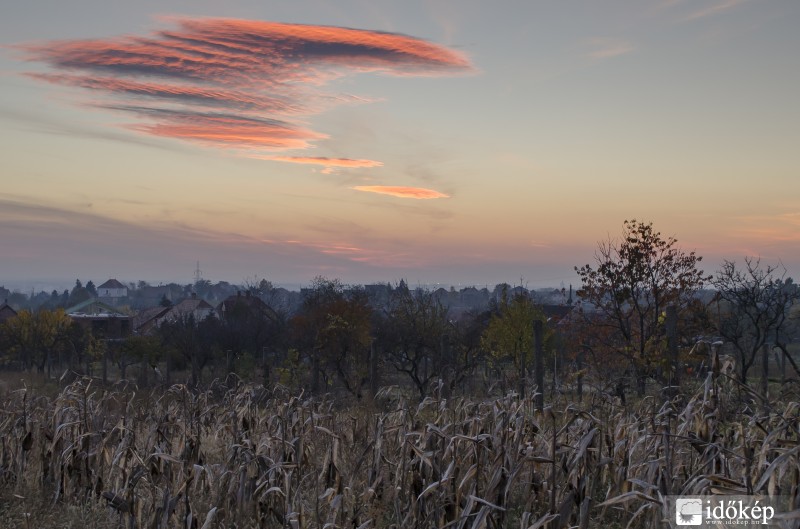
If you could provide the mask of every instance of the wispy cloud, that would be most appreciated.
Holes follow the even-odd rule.
[[[788,211],[771,215],[750,215],[735,218],[740,223],[736,233],[739,237],[757,240],[762,243],[775,243],[800,242],[800,211]]]
[[[744,3],[747,0],[724,0],[694,12],[686,17],[686,20],[694,20],[721,13]]]
[[[634,50],[634,46],[629,42],[625,40],[617,38],[598,38],[592,39],[588,42],[589,51],[586,54],[593,59],[606,59],[630,53]]]
[[[197,255],[222,256],[219,266],[231,266],[231,260],[240,261],[242,270],[250,270],[253,262],[259,262],[268,254],[271,263],[277,263],[287,271],[295,270],[299,261],[317,271],[330,266],[339,271],[349,271],[354,264],[369,266],[402,266],[414,263],[406,248],[385,248],[373,241],[348,240],[332,233],[322,237],[289,238],[286,234],[274,233],[260,237],[194,227],[174,222],[139,223],[117,219],[95,212],[87,205],[76,205],[73,209],[35,202],[29,198],[0,193],[0,238],[5,244],[4,269],[48,275],[59,269],[85,269],[87,260],[100,264],[101,273],[105,273],[109,255],[113,255],[125,262],[124,268],[133,274],[142,273],[151,266],[159,267],[169,263],[193,262]],[[51,255],[60,255],[59,265],[54,268]],[[155,263],[152,257],[154,251],[160,256]]]
[[[427,41],[400,34],[347,28],[232,19],[171,17],[163,19],[174,26],[142,36],[44,42],[17,46],[29,61],[48,64],[55,72],[28,74],[34,79],[53,84],[77,88],[90,95],[90,105],[129,114],[139,121],[128,127],[142,133],[241,151],[245,153],[305,148],[327,135],[310,129],[302,120],[338,104],[364,102],[360,97],[326,92],[325,84],[344,75],[369,72],[395,76],[442,76],[473,72],[469,59],[461,53]],[[278,160],[293,163],[315,163],[313,158],[289,157]],[[328,168],[354,166],[338,165],[336,159],[320,164]]]
[[[85,89],[111,93],[131,98],[152,99],[159,99],[164,101],[213,108],[274,113],[283,115],[307,113],[308,109],[285,98],[251,94],[238,90],[197,86],[186,86],[103,77],[90,77],[75,75],[40,73],[27,73],[28,77],[49,83],[77,87]]]
[[[430,189],[414,187],[394,186],[378,186],[357,186],[353,187],[354,190],[373,193],[389,195],[394,197],[416,199],[430,199],[449,198],[449,195]]]
[[[246,149],[303,149],[309,147],[311,140],[326,138],[327,136],[299,126],[291,122],[276,119],[227,113],[198,112],[187,110],[126,106],[107,106],[106,108],[130,113],[153,119],[153,122],[132,125],[128,127],[151,135],[199,142],[216,147]]]
[[[325,157],[282,156],[264,155],[253,155],[252,158],[299,164],[304,164],[324,166],[326,169],[337,168],[371,168],[383,166],[383,162],[366,159],[337,158]]]

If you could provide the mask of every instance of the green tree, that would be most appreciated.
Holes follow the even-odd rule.
[[[599,243],[595,256],[595,267],[588,264],[575,269],[582,281],[582,287],[577,295],[595,310],[591,313],[592,323],[606,347],[626,360],[636,379],[638,392],[643,394],[646,378],[655,374],[655,364],[663,365],[663,343],[665,334],[663,314],[668,305],[675,305],[679,315],[689,306],[698,290],[711,278],[697,268],[702,259],[693,252],[686,253],[677,247],[677,239],[670,237],[665,239],[648,223],[625,220],[621,240],[609,240]]]
[[[540,307],[536,306],[528,294],[518,293],[509,300],[507,284],[501,290],[501,298],[497,305],[481,338],[481,346],[488,352],[493,363],[504,376],[505,366],[511,364],[518,380],[522,384],[533,365],[533,320],[539,320],[546,324],[546,318]],[[544,334],[546,342],[552,340],[552,333],[548,331]]]
[[[76,283],[75,286],[69,294],[69,297],[66,303],[66,307],[72,307],[87,300],[91,299],[92,295],[86,287],[84,287],[79,279],[76,279]]]
[[[358,396],[368,381],[369,352],[371,343],[372,312],[364,288],[352,287],[346,289],[339,281],[318,277],[312,282],[312,288],[307,292],[301,308],[291,322],[296,342],[310,361],[312,370],[312,391],[320,391],[320,376],[330,385],[336,379],[351,394]]]
[[[91,363],[100,359],[105,349],[105,345],[104,341],[94,336],[89,328],[76,322],[72,322],[66,336],[66,346],[65,351],[69,366],[77,372],[82,372],[91,375]]]
[[[119,348],[116,350],[114,360],[120,370],[120,379],[126,379],[126,370],[128,366],[138,364],[141,366],[139,377],[140,383],[147,383],[147,377],[148,367],[155,368],[161,359],[161,344],[159,338],[152,336],[129,336],[121,343]]]
[[[34,312],[27,310],[20,311],[15,317],[8,320],[3,324],[3,332],[5,336],[11,353],[16,354],[18,359],[29,369],[34,366],[42,374],[60,348],[67,346],[72,321],[61,308],[54,311],[44,310]]]

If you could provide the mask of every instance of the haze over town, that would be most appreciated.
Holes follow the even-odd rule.
[[[799,3],[738,0],[578,3],[443,1],[378,2],[146,1],[127,3],[35,0],[4,5],[0,19],[0,175],[0,281],[7,287],[41,290],[69,288],[78,279],[190,283],[199,259],[204,278],[239,283],[256,276],[297,288],[319,275],[357,284],[406,280],[408,284],[482,286],[505,282],[539,288],[578,282],[573,268],[592,261],[596,242],[619,234],[624,218],[652,221],[656,229],[704,257],[703,267],[712,274],[723,260],[759,255],[766,263],[783,263],[791,277],[800,275],[799,104]]]

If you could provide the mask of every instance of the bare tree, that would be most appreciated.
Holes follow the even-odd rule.
[[[443,376],[446,369],[451,367],[446,349],[450,346],[448,332],[450,328],[447,315],[447,310],[430,291],[419,289],[412,292],[401,286],[393,292],[388,306],[381,319],[378,344],[385,355],[387,361],[395,370],[408,376],[419,392],[421,397],[425,396],[431,382]]]
[[[718,293],[716,299],[716,325],[718,333],[732,345],[737,355],[740,380],[746,384],[748,372],[754,363],[759,350],[766,345],[772,344],[780,348],[797,371],[797,366],[787,352],[785,331],[791,306],[800,298],[800,292],[791,279],[786,279],[786,269],[781,266],[762,266],[759,258],[746,257],[744,268],[738,267],[735,262],[726,260],[712,282]]]

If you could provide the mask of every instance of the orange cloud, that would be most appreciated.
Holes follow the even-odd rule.
[[[308,61],[322,64],[343,66],[360,70],[384,70],[388,73],[398,74],[415,72],[419,74],[434,74],[438,72],[471,70],[470,62],[464,55],[436,44],[401,34],[327,26],[293,24],[233,19],[180,19],[175,19],[182,31],[161,31],[160,37],[186,42],[187,36],[200,37],[207,48],[224,49],[226,54],[235,58],[245,58],[247,64],[259,64],[257,59],[264,57],[268,61],[276,56],[295,64],[301,64]]]
[[[356,186],[352,188],[358,191],[389,195],[400,198],[423,199],[427,199],[450,198],[449,195],[434,190],[414,187],[394,186]]]
[[[122,109],[143,114],[156,114],[159,120],[153,124],[134,125],[129,127],[152,135],[200,142],[219,147],[234,147],[240,149],[303,149],[309,146],[308,139],[323,139],[325,136],[306,129],[296,127],[290,123],[264,118],[254,118],[225,114],[210,114],[164,111],[154,111],[150,109],[137,109],[128,107]]]
[[[321,165],[327,168],[335,167],[342,168],[370,168],[383,166],[383,162],[364,159],[336,158],[322,157],[280,156],[268,156],[254,155],[253,158],[276,161],[291,163],[302,164]]]
[[[98,107],[129,112],[146,121],[130,128],[144,133],[226,148],[275,150],[305,148],[316,140],[327,136],[305,128],[298,117],[313,115],[342,102],[359,102],[358,98],[326,93],[322,88],[331,80],[353,73],[374,72],[391,75],[449,75],[473,71],[467,56],[443,46],[401,34],[335,27],[217,18],[168,18],[175,28],[157,31],[147,36],[58,41],[16,46],[28,60],[47,64],[59,73],[29,74],[37,80],[83,89],[88,93],[104,95],[104,100],[92,102]],[[359,160],[288,157],[282,161],[338,167],[375,167],[372,161]],[[225,117],[214,114],[224,110]]]

